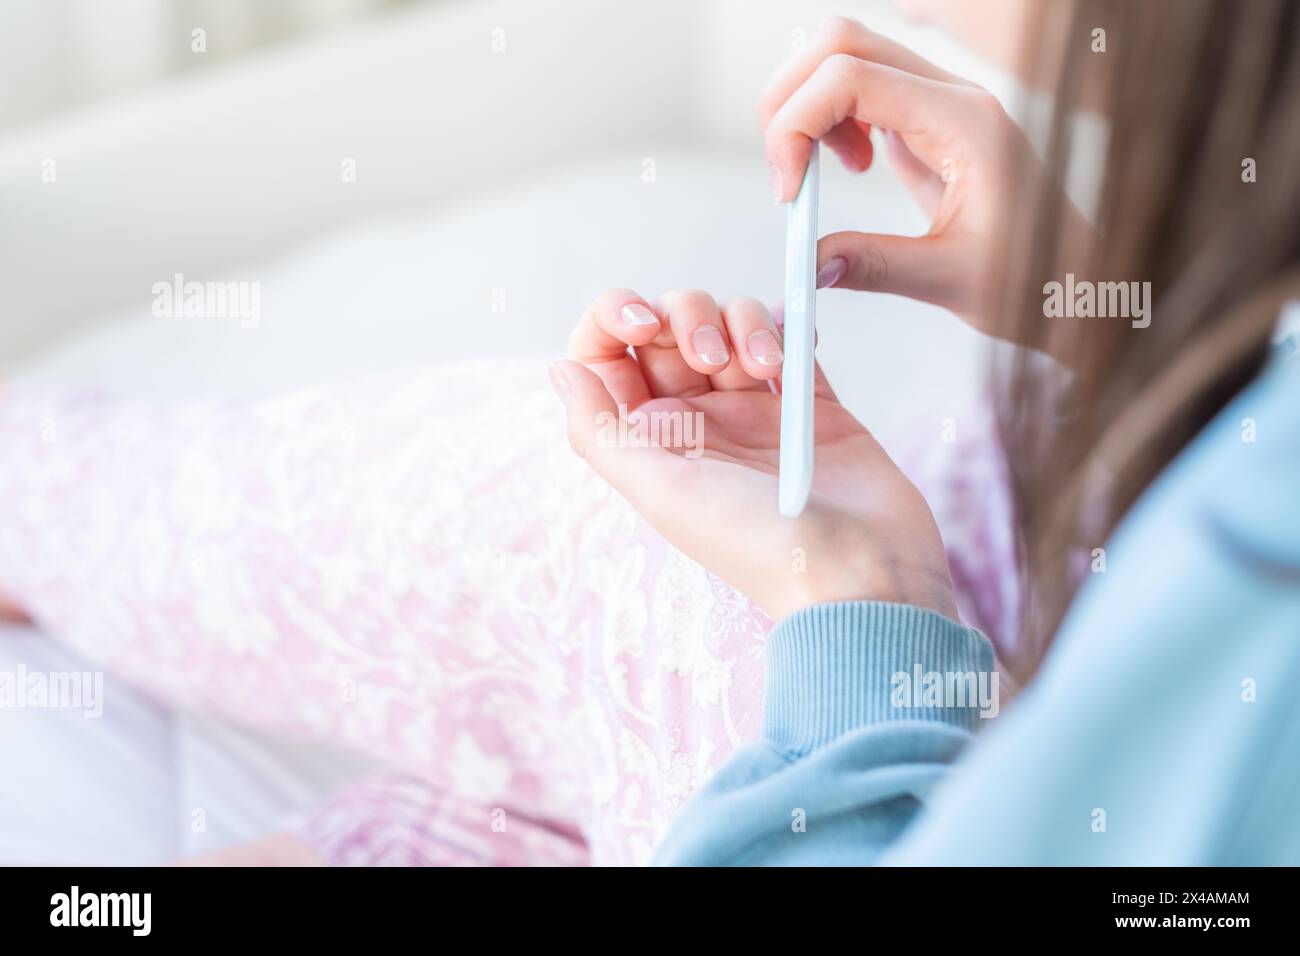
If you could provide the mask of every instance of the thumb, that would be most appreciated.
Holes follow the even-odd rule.
[[[952,241],[946,237],[930,236],[917,238],[846,231],[823,236],[818,244],[818,268],[833,258],[843,258],[846,263],[843,274],[833,287],[895,294],[952,308],[960,282]]]
[[[562,360],[550,366],[549,372],[554,389],[565,407],[569,442],[574,451],[638,510],[653,520],[653,514],[664,502],[655,500],[660,492],[678,487],[690,480],[691,472],[685,459],[664,449],[619,441],[619,418],[628,414],[627,407],[617,405],[601,379],[588,368],[574,361]]]
[[[575,453],[590,462],[598,448],[597,433],[601,422],[608,420],[603,416],[618,416],[618,408],[603,382],[594,372],[579,363],[567,359],[552,363],[548,370],[552,386],[565,408],[568,439]]]

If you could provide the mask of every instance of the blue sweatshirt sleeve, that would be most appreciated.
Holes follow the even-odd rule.
[[[741,748],[681,813],[653,859],[658,865],[869,864],[898,837],[984,717],[997,713],[998,689],[991,645],[981,633],[921,608],[878,602],[845,602],[806,608],[783,621],[768,635],[763,729],[760,741]]]
[[[1300,859],[1300,489],[1300,367],[1294,360],[1261,378],[1233,401],[1150,488],[1106,545],[1106,564],[1093,567],[1036,679],[949,772],[987,707],[930,706],[897,677],[902,672],[978,672],[993,667],[989,644],[978,633],[916,608],[869,603],[818,606],[787,618],[769,636],[766,704],[762,741],[742,748],[679,816],[655,858],[661,864],[1295,865]]]

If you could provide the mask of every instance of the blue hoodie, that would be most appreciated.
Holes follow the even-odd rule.
[[[1229,404],[1148,489],[1107,543],[1105,573],[1093,573],[1079,593],[1037,678],[997,719],[980,719],[990,708],[973,691],[993,667],[992,649],[983,635],[924,609],[873,602],[850,602],[810,607],[781,622],[768,637],[763,738],[740,749],[681,812],[655,855],[657,864],[904,864],[1239,865],[1300,864],[1300,361],[1277,364]]]

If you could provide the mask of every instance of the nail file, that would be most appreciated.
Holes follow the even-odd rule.
[[[814,342],[818,191],[819,187],[819,144],[815,141],[799,192],[787,210],[786,265],[784,309],[784,358],[782,366],[778,504],[780,515],[796,518],[803,511],[811,490],[814,460]]]

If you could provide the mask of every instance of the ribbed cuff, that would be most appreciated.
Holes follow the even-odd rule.
[[[910,605],[862,601],[819,604],[792,614],[773,629],[767,640],[763,736],[771,745],[792,756],[802,756],[854,729],[891,720],[930,720],[974,731],[983,713],[991,717],[997,710],[998,681],[991,644],[978,630],[962,626],[939,614]]]

